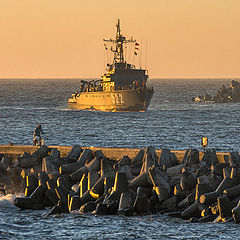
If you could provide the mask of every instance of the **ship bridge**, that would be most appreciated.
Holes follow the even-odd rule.
[[[106,74],[104,74],[102,78],[102,82],[103,90],[108,91],[112,90],[125,89],[129,89],[135,86],[141,87],[146,85],[146,82],[148,78],[148,75],[146,74],[146,70],[142,69],[135,69],[133,65],[125,63],[115,63],[114,65],[110,65],[108,69]]]

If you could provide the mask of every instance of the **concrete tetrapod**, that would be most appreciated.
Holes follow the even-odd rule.
[[[129,191],[129,187],[127,177],[125,172],[116,172],[115,178],[114,185],[110,193],[106,195],[103,201],[104,205],[105,203],[107,207],[107,214],[116,214],[119,208],[119,202],[121,194]],[[125,196],[124,198],[124,205],[125,203]]]
[[[91,150],[89,149],[84,149],[84,150],[78,159],[77,162],[72,163],[68,164],[61,165],[59,168],[59,172],[60,174],[64,174],[66,173],[70,174],[83,167],[84,167],[84,165],[93,159],[93,155]]]
[[[46,156],[48,157],[43,158],[42,163],[42,171],[46,172],[47,174],[54,173],[59,173],[59,169],[57,164],[57,160],[55,159],[51,156]]]
[[[240,184],[238,185],[237,185],[233,187],[225,189],[223,192],[229,199],[233,199],[239,196],[240,196]]]
[[[83,175],[79,184],[80,191],[79,192],[79,197],[81,198],[86,191],[87,191],[88,187],[88,181],[87,174],[83,174]]]
[[[154,165],[158,165],[158,157],[156,153],[155,148],[150,146],[146,148],[144,157],[142,166],[141,173],[144,172],[148,173],[148,169],[152,166]],[[150,178],[149,181],[150,182],[151,182]]]
[[[67,174],[64,174],[60,176],[57,180],[57,186],[63,185],[66,189],[70,190],[73,184],[71,177]]]
[[[209,206],[215,202],[217,201],[218,196],[220,196],[223,192],[224,190],[233,186],[236,185],[236,182],[232,179],[228,177],[227,177],[225,178],[224,178],[218,187],[215,191],[211,192],[201,195],[199,199],[200,203],[205,204]]]
[[[210,188],[208,184],[204,183],[200,184],[198,183],[196,186],[196,190],[195,201],[196,199],[199,203],[200,196],[204,194],[209,192],[210,190]]]
[[[205,209],[205,205],[198,203],[198,201],[196,201],[192,204],[181,213],[181,217],[186,220],[191,218],[193,217],[200,218],[201,214],[201,212]]]
[[[81,180],[82,176],[86,173],[88,172],[87,167],[85,166],[81,168],[80,168],[72,173],[73,174],[70,174],[71,179],[73,183],[76,183]]]
[[[131,165],[133,165],[137,164],[142,163],[145,151],[142,149],[140,150],[139,151],[135,157],[131,160]]]
[[[93,187],[85,191],[84,194],[82,194],[80,198],[77,196],[75,196],[71,197],[70,205],[69,206],[69,210],[71,211],[77,209],[78,209],[83,205],[91,201],[95,201],[97,199],[102,195],[104,187],[104,180],[105,179],[102,178],[98,179],[96,183],[95,183]],[[72,202],[74,203],[71,203]]]
[[[59,200],[60,200],[67,205],[68,205],[68,195],[69,191],[68,190],[64,185],[59,185],[61,186],[57,186],[55,189],[55,191],[57,195]]]
[[[50,156],[58,162],[60,161],[60,151],[58,149],[54,148],[51,150],[51,152]]]
[[[137,195],[136,197],[133,205],[134,211],[141,215],[145,215],[150,213],[151,204],[147,197],[147,196],[143,188],[142,187],[138,187],[137,191]]]
[[[135,164],[130,166],[130,168],[132,175],[136,176],[135,177],[140,174],[142,166],[142,162]]]
[[[70,212],[74,210],[78,210],[81,206],[81,201],[79,197],[80,196],[71,196],[71,197],[68,207]]]
[[[104,186],[104,179],[102,178],[95,179],[95,183],[91,188],[90,178],[89,176],[88,181],[88,190],[84,192],[80,199],[81,206],[82,205],[83,205],[87,203],[87,202],[94,201],[100,197],[103,192]]]
[[[179,163],[177,158],[176,157],[174,153],[171,153],[169,149],[164,149],[166,148],[162,149],[162,151],[159,159],[158,164],[161,168],[161,169],[165,169],[175,166]]]
[[[69,162],[76,162],[80,156],[82,151],[82,148],[78,145],[77,145],[73,146],[73,147],[66,157],[66,160],[67,158]]]
[[[236,207],[233,208],[232,211],[233,218],[235,222],[236,223],[240,223],[240,201],[239,201]]]
[[[155,151],[155,148],[153,147],[147,147],[144,154],[143,161],[141,169],[140,174],[130,181],[129,185],[131,189],[135,189],[135,190],[139,187],[145,187],[152,186],[152,182],[149,175],[148,169],[152,166],[158,165],[158,157]]]
[[[49,151],[50,151],[48,147],[44,145],[45,146],[42,146],[38,149],[31,155],[28,153],[24,153],[19,157],[18,158],[18,166],[24,168],[31,168],[36,166],[40,164],[41,160],[45,157],[48,156]]]
[[[223,177],[223,169],[227,167],[227,164],[225,163],[218,163],[214,165],[211,165],[211,172],[216,175]]]
[[[196,149],[188,149],[185,154],[183,161],[184,166],[186,167],[195,165],[199,163],[199,151]]]
[[[183,167],[180,181],[180,185],[184,192],[188,194],[188,193],[192,192],[192,191],[196,186],[196,180],[193,175],[188,169],[184,168]]]
[[[8,168],[8,167],[13,165],[13,163],[11,159],[12,158],[6,157],[8,156],[3,156],[1,160],[1,156],[0,159],[1,161],[0,162],[2,167],[6,169]]]
[[[149,182],[147,179],[148,173],[144,172],[143,172],[141,173],[136,177],[132,180],[130,181],[129,186],[132,189],[137,189],[139,187],[148,187],[153,185],[150,183]]]
[[[47,154],[51,151],[50,150],[46,145],[43,145],[34,152],[32,154],[33,158],[35,156],[39,157],[39,159],[43,159],[45,157],[49,155]]]
[[[201,161],[202,162],[207,163],[205,164],[209,167],[212,165],[214,165],[218,163],[218,159],[216,153],[216,151],[212,149],[207,149],[205,152],[203,157]]]
[[[48,189],[47,182],[51,182],[50,181],[49,177],[46,172],[39,172],[38,175],[38,183],[40,187],[40,185],[42,186],[46,189]]]
[[[196,190],[193,191],[193,192],[188,195],[187,196],[187,197],[183,199],[183,200],[178,203],[177,207],[180,209],[185,208],[189,206],[195,202]]]
[[[225,222],[228,218],[232,217],[232,209],[236,206],[227,198],[226,194],[225,196],[220,196],[217,198],[218,206],[219,213],[221,221]]]
[[[51,205],[51,207],[52,207],[56,205],[58,203],[59,199],[56,193],[53,189],[47,189],[44,194],[45,196],[45,198],[47,198]]]
[[[127,192],[122,192],[120,198],[119,206],[117,215],[132,216],[133,214],[133,207],[131,195],[129,191]]]
[[[162,202],[161,204],[163,208],[166,208],[166,211],[170,211],[178,209],[177,208],[177,197],[175,196],[171,196],[171,197],[163,201]]]
[[[95,157],[95,158],[87,164],[81,168],[80,168],[72,173],[71,176],[73,183],[77,183],[82,177],[84,173],[91,172],[98,172],[100,170],[101,166],[101,161],[104,157],[102,151],[98,150],[94,153]]]
[[[97,202],[91,201],[89,202],[88,202],[81,206],[80,210],[78,210],[82,213],[93,212],[96,208],[97,204],[95,203]]]
[[[31,197],[16,197],[14,201],[14,205],[18,207],[18,208],[25,209],[44,209],[44,206],[41,204],[43,196],[44,196],[45,188],[41,186],[38,186],[35,190],[30,196]]]
[[[96,213],[98,215],[108,215],[109,214],[107,204],[105,203],[99,203],[98,205],[97,203],[96,210],[92,213]]]
[[[160,202],[169,198],[170,192],[170,184],[168,183],[166,175],[161,171],[154,165],[148,169],[148,171],[149,175],[155,190],[158,196]]]
[[[239,167],[240,165],[240,157],[238,152],[234,151],[235,152],[230,152],[229,155],[229,160],[230,166],[235,166]]]
[[[105,157],[106,158],[101,159],[101,177],[115,177],[115,170],[113,169],[113,165],[110,159]]]
[[[182,201],[185,197],[185,193],[182,189],[180,185],[181,184],[178,184],[174,186],[174,196],[178,197],[177,198],[177,201],[178,203]]]
[[[36,174],[31,174],[27,176],[26,177],[26,183],[25,196],[28,197],[30,196],[37,187],[38,186],[38,182],[36,176]]]
[[[36,166],[39,165],[40,161],[41,161],[38,156],[31,156],[29,153],[27,157],[25,153],[19,157],[18,160],[18,166],[22,168],[31,168]]]

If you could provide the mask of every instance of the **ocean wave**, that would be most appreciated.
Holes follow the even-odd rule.
[[[17,196],[15,195],[10,194],[4,195],[0,194],[0,208],[16,208],[14,204],[14,201]]]

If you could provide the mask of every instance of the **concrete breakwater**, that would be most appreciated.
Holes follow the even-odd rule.
[[[171,151],[167,149],[158,150],[150,146],[145,149],[91,148],[77,146],[69,147],[44,146],[40,147],[26,146],[0,146],[0,183],[2,192],[11,193],[24,192],[25,197],[17,197],[13,203],[21,209],[40,209],[49,208],[49,214],[55,214],[68,213],[72,211],[91,212],[100,215],[116,214],[121,215],[142,215],[156,213],[164,213],[170,216],[198,222],[227,221],[234,220],[237,224],[240,220],[240,174],[239,170],[240,160],[238,152],[222,153],[209,149],[204,153],[194,149],[189,149],[185,151]]]

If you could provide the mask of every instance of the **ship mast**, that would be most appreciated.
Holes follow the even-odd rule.
[[[132,38],[127,40],[121,33],[120,24],[120,20],[118,19],[116,27],[117,27],[116,39],[115,40],[111,39],[103,39],[104,42],[111,42],[115,44],[115,49],[111,49],[114,54],[113,64],[114,63],[124,63],[124,57],[123,44],[136,42],[137,41],[132,39]]]

